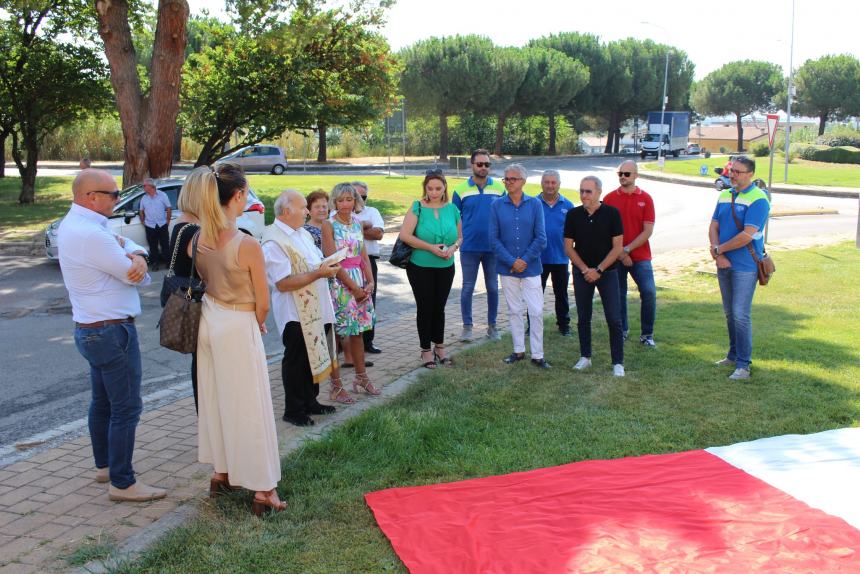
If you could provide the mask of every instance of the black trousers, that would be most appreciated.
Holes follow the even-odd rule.
[[[580,344],[580,353],[582,357],[592,358],[592,330],[591,325],[593,306],[593,299],[595,288],[599,293],[609,333],[611,356],[613,364],[623,364],[624,355],[622,322],[620,312],[620,300],[617,270],[613,268],[605,271],[595,283],[588,283],[581,272],[577,268],[573,272],[574,292],[578,317],[578,333]]]
[[[317,404],[317,397],[319,393],[319,385],[314,383],[300,322],[288,322],[281,337],[285,348],[282,363],[282,378],[285,394],[285,416],[307,415],[307,409]],[[326,323],[325,328],[326,334],[330,331],[331,325]]]
[[[374,285],[372,295],[372,300],[374,305],[374,309],[376,308],[377,292],[377,278],[378,272],[377,261],[380,256],[370,255],[367,257],[369,257]],[[375,334],[375,329],[372,329],[362,332],[363,342],[365,347],[369,347],[373,342]],[[378,314],[377,319],[378,321]]]
[[[569,269],[567,264],[543,264],[543,269],[541,277],[542,288],[544,292],[547,284],[547,279],[551,277],[555,303],[555,312],[558,327],[562,331],[566,331],[569,329],[570,319],[568,289],[569,281]]]
[[[445,308],[455,274],[454,264],[444,268],[421,267],[409,262],[406,270],[408,279],[416,301],[417,317],[416,321],[421,349],[430,349],[431,343],[442,344],[444,340],[445,318]]]
[[[149,261],[151,265],[162,261],[169,264],[171,255],[169,248],[169,237],[168,224],[151,228],[144,225],[146,238],[149,248]]]

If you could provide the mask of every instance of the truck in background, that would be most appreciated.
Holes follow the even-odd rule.
[[[642,141],[640,156],[643,160],[649,155],[657,156],[661,146],[660,141],[662,132],[662,155],[666,156],[670,155],[677,157],[682,153],[686,153],[690,126],[690,112],[676,111],[651,111],[647,115],[648,134]],[[661,117],[664,119],[661,127]]]

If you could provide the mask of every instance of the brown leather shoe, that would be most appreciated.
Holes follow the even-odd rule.
[[[109,467],[103,468],[96,468],[95,481],[98,483],[105,483],[109,482]]]
[[[165,498],[166,494],[166,490],[150,486],[138,481],[124,489],[120,489],[112,485],[109,488],[109,499],[114,501],[141,502]]]

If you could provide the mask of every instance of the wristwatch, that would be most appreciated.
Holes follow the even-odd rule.
[[[629,255],[631,251],[631,250],[628,245],[623,248],[624,253]]]
[[[598,274],[602,275],[603,273],[603,268],[602,270],[600,266],[598,266],[594,269],[598,272]]]
[[[712,246],[712,247],[714,251],[715,255],[719,256],[720,254],[720,246],[718,245],[714,245],[716,246]]]

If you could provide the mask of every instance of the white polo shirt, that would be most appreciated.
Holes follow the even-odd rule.
[[[300,321],[292,293],[279,291],[275,285],[280,280],[292,274],[292,269],[290,259],[279,245],[273,241],[267,241],[262,245],[266,264],[267,279],[272,291],[272,312],[281,334],[287,323]],[[276,219],[273,224],[297,241],[298,246],[308,265],[311,270],[317,269],[322,261],[323,255],[314,243],[313,237],[304,228],[294,229]],[[324,323],[334,323],[334,312],[327,278],[321,278],[314,282],[318,295],[322,319]]]
[[[133,263],[126,255],[147,250],[124,237],[124,247],[120,246],[116,236],[107,227],[107,218],[103,215],[74,203],[58,228],[59,263],[72,307],[74,322],[87,323],[138,316],[142,311],[137,286],[151,284],[151,278],[148,273],[140,283],[132,284],[126,276]]]
[[[367,222],[371,222],[371,227],[375,228],[384,229],[384,221],[379,212],[376,208],[365,205],[364,209],[358,213],[354,213],[354,217],[361,223]],[[378,240],[365,239],[364,240],[366,250],[368,255],[378,257],[380,256],[380,249]]]

